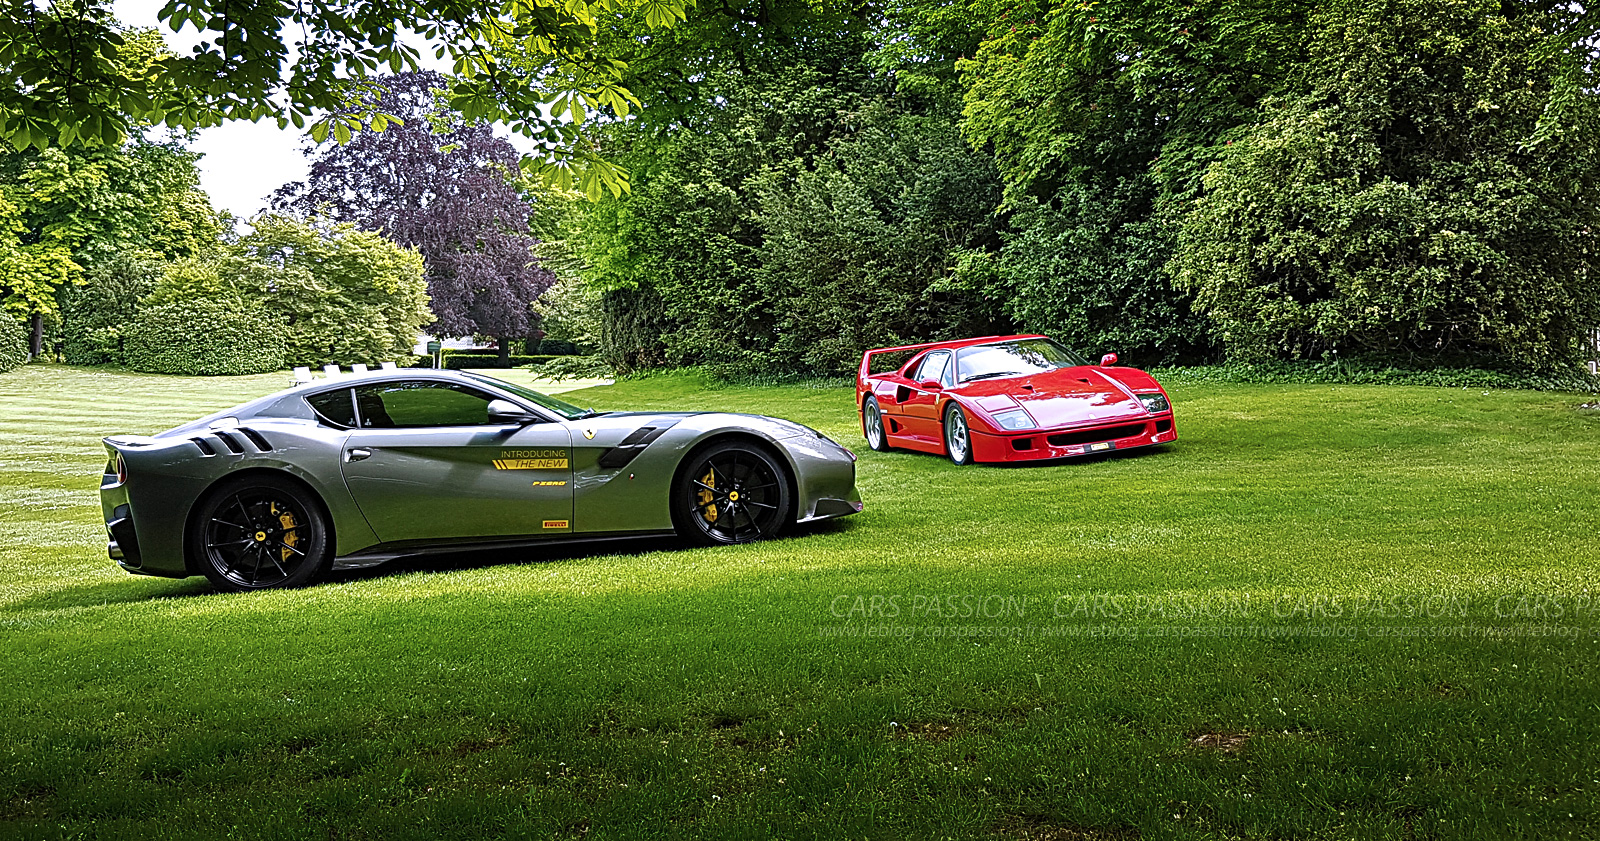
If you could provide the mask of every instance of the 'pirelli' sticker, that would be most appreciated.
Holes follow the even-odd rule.
[[[570,466],[567,450],[557,449],[526,449],[524,450],[502,450],[499,458],[492,461],[497,470],[551,469],[566,469]]]
[[[569,520],[545,520],[543,523],[543,529],[565,529],[569,528]]]
[[[569,483],[565,481],[535,481],[530,484],[536,487],[546,487],[544,486],[557,487],[565,486]]]

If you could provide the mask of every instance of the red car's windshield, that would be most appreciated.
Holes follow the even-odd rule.
[[[1090,364],[1087,360],[1049,339],[1040,338],[1008,341],[963,348],[957,351],[957,383],[996,377],[1037,373],[1056,369]]]

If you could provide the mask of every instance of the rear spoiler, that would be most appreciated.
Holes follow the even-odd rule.
[[[880,354],[936,348],[955,348],[984,343],[993,340],[1020,338],[1043,338],[1043,336],[1029,334],[1012,336],[995,336],[918,344],[870,349],[864,353],[858,371],[858,390],[871,374],[871,358]]]

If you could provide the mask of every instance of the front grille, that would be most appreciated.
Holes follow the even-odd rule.
[[[1145,433],[1146,424],[1138,423],[1110,427],[1052,434],[1045,439],[1052,446],[1059,447],[1108,441],[1137,436]]]

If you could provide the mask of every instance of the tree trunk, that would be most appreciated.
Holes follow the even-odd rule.
[[[32,316],[31,326],[30,351],[31,359],[36,360],[42,355],[43,329],[43,318],[41,313],[34,313]]]
[[[504,369],[510,368],[510,338],[501,336],[498,342],[499,356],[498,367]]]

